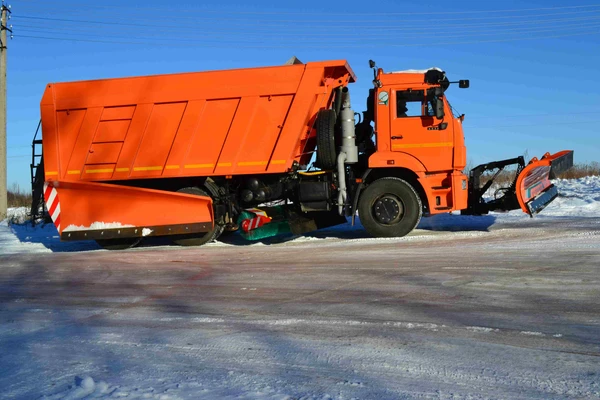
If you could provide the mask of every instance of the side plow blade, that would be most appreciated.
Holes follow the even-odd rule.
[[[558,196],[558,189],[551,183],[550,179],[555,179],[558,175],[572,167],[573,163],[573,151],[565,150],[554,154],[546,153],[541,159],[533,158],[526,166],[523,157],[497,161],[480,165],[470,171],[468,208],[461,213],[468,215],[477,215],[486,214],[490,211],[508,211],[520,208],[526,213],[532,216],[542,210]],[[499,189],[495,192],[503,194],[487,201],[483,199],[484,194],[492,187],[497,176],[509,165],[517,165],[517,170],[513,183],[508,187]],[[495,174],[482,186],[481,179],[484,172],[496,170]]]
[[[48,211],[60,234],[61,240],[117,239],[122,238],[186,234],[210,231],[213,227],[213,209],[211,197],[132,187],[127,187],[110,184],[91,182],[47,181],[44,186],[44,197]]]

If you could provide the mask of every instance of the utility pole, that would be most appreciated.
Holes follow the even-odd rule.
[[[12,31],[7,24],[10,12],[10,6],[6,6],[2,0],[1,11],[0,36],[0,221],[7,217],[7,134],[6,136],[7,121],[6,90],[7,84],[6,78],[7,64],[7,32],[10,32],[12,38]]]

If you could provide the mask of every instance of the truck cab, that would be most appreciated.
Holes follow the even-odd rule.
[[[376,151],[367,159],[369,168],[385,170],[387,174],[398,175],[412,184],[420,196],[426,212],[432,214],[464,209],[467,204],[467,176],[462,173],[466,165],[466,151],[462,126],[463,116],[455,116],[445,93],[450,84],[444,72],[437,68],[425,70],[413,70],[385,73],[380,67],[375,74],[373,94],[369,97],[373,100]],[[468,87],[468,81],[460,81],[460,87]]]

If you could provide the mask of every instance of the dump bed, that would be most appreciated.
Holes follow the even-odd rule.
[[[354,74],[345,60],[338,60],[273,67],[175,74],[48,84],[41,103],[45,181],[102,181],[172,177],[251,174],[286,172],[295,161],[305,165],[309,161],[315,146],[313,125],[317,110],[330,107],[333,88],[355,81]]]

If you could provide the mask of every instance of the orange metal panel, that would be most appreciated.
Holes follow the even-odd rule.
[[[99,122],[98,127],[96,133],[94,137],[94,143],[105,142],[120,142],[124,141],[130,124],[130,120],[113,120],[109,121],[103,121]]]
[[[103,112],[101,119],[102,121],[113,120],[130,120],[132,117],[135,110],[135,106],[123,106],[119,107],[106,107]]]
[[[203,100],[189,102],[187,106],[167,160],[163,174],[165,176],[179,176],[181,173],[181,169],[184,168],[184,160],[194,134],[198,127],[199,122],[199,118],[206,103],[207,102]]]
[[[305,147],[305,144],[311,129],[314,118],[319,109],[324,108],[328,108],[329,104],[327,102],[334,87],[327,87],[323,86],[324,70],[313,68],[307,69],[302,79],[301,84],[296,93],[294,100],[272,156],[272,160],[286,160],[285,164],[270,163],[268,170],[270,172],[281,172],[286,170],[291,164],[294,159],[302,163],[305,163],[312,157],[309,155],[301,160],[301,156],[303,152],[313,150]]]
[[[377,151],[369,157],[369,168],[384,168],[392,166],[397,167],[401,167],[409,169],[417,174],[426,172],[426,168],[418,158],[411,154],[403,152]]]
[[[215,170],[215,174],[220,175],[224,175],[233,174],[236,170],[237,163],[240,149],[244,147],[245,143],[250,127],[254,122],[254,118],[259,99],[260,98],[252,96],[242,98],[232,122],[222,150],[217,162]]]
[[[88,109],[81,125],[79,132],[70,132],[76,139],[70,159],[68,159],[68,165],[66,175],[63,175],[63,179],[73,180],[78,179],[82,176],[82,171],[87,158],[100,117],[102,113],[102,108],[97,107]],[[61,136],[68,136],[63,132],[61,132]],[[96,176],[92,176],[91,179],[98,177]],[[44,142],[46,139],[44,131]]]
[[[390,101],[388,106],[390,130],[386,132],[377,125],[378,141],[391,141],[391,150],[409,153],[421,161],[428,171],[443,171],[452,169],[454,150],[454,141],[453,124],[449,124],[445,130],[436,129],[430,130],[438,125],[440,121],[433,117],[397,117],[396,90],[389,90]],[[446,104],[445,109],[446,115],[452,116],[452,112]],[[396,137],[399,139],[391,139],[391,135]]]
[[[152,112],[135,158],[133,169],[130,173],[132,177],[153,176],[160,176],[164,167],[175,136],[180,123],[187,103],[181,102],[179,103],[156,104]]]
[[[91,145],[88,156],[86,161],[86,165],[91,164],[116,164],[122,145],[121,141],[114,143],[95,143]]]
[[[73,148],[79,133],[86,114],[86,110],[70,110],[68,111],[59,111],[56,113],[57,127],[59,133],[58,139],[60,164],[59,171],[59,176],[63,177],[69,173],[65,170],[73,152]],[[67,132],[70,134],[64,135],[60,134],[62,132]]]
[[[43,145],[44,165],[45,179],[58,179],[60,168],[58,146],[58,138],[59,134],[56,123],[56,114],[54,106],[52,104],[48,105],[42,103],[41,107],[42,119]],[[50,86],[47,92],[52,90]]]
[[[184,160],[182,174],[204,176],[212,174],[215,169],[222,149],[233,119],[239,104],[239,99],[226,99],[220,100],[207,101],[205,105],[198,115],[198,126],[189,142],[185,143],[176,141],[175,145],[183,147],[186,146],[187,153]],[[173,164],[170,160],[169,165]]]
[[[153,108],[153,104],[141,104],[136,107],[134,114],[132,118],[127,136],[122,148],[115,170],[113,179],[125,179],[129,177],[132,170],[133,162],[140,146],[140,142],[152,113]]]
[[[286,159],[276,160],[270,158],[276,143],[283,128],[285,119],[293,98],[292,94],[287,96],[267,96],[259,98],[256,107],[253,120],[248,129],[246,137],[243,143],[240,143],[235,171],[239,173],[260,172],[264,172],[267,168],[269,161],[273,162],[281,168],[285,168]]]
[[[458,171],[454,171],[452,175],[452,184],[454,196],[454,210],[462,210],[467,208],[468,202],[468,176]]]

